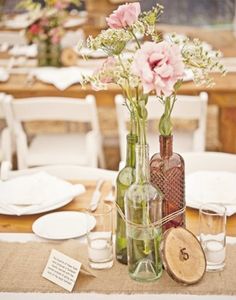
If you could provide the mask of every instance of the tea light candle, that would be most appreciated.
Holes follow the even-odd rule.
[[[102,239],[96,239],[91,241],[88,249],[90,259],[95,262],[103,261],[109,259],[112,253],[111,254],[112,249],[111,247],[106,240]]]
[[[206,257],[208,262],[213,263],[221,263],[224,261],[225,257],[225,249],[221,242],[215,241],[208,241],[206,245]]]

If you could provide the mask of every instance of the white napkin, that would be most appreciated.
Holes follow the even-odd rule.
[[[185,69],[184,71],[183,82],[192,81],[194,79],[194,75],[191,69]]]
[[[60,43],[62,48],[66,48],[68,47],[70,48],[77,47],[78,42],[83,42],[85,40],[85,36],[83,30],[80,29],[76,31],[67,31],[63,37],[62,36],[61,43]]]
[[[53,84],[54,86],[60,90],[64,90],[76,83],[80,83],[82,79],[82,75],[89,76],[93,74],[94,70],[94,69],[83,68],[75,67],[60,68],[50,67],[42,67],[44,68],[39,68],[35,69],[32,73],[36,78],[44,82]]]
[[[6,52],[8,50],[9,46],[10,46],[8,42],[2,42],[4,43],[0,44],[0,52]]]
[[[225,58],[221,58],[220,62],[222,63],[227,71],[228,72],[236,72],[236,57],[223,57]]]
[[[0,207],[4,210],[17,215],[21,215],[25,214],[32,213],[49,208],[61,202],[67,201],[68,199],[72,199],[76,196],[84,192],[85,190],[84,186],[79,184],[77,185],[73,185],[68,182],[53,176],[45,172],[41,172],[34,174],[25,176],[21,176],[4,182],[0,182]]]
[[[82,17],[84,18],[80,17],[73,17],[75,18],[70,18],[64,23],[63,27],[65,28],[69,28],[82,25],[87,21],[87,17]]]
[[[83,47],[77,51],[81,56],[86,56],[92,58],[102,58],[107,57],[107,55],[104,51],[100,49],[96,50],[92,50],[88,48],[84,47]]]
[[[32,57],[36,57],[38,52],[36,43],[31,45],[26,45],[24,46],[16,45],[11,49],[9,50],[9,54],[15,56],[23,56]]]
[[[31,20],[28,13],[17,14],[14,18],[8,19],[7,18],[4,22],[4,26],[8,28],[15,29],[20,29],[27,28],[32,22],[32,18]]]
[[[222,204],[226,207],[227,211],[227,217],[235,213],[236,213],[236,188],[235,190],[236,182],[236,173],[226,172],[217,172],[203,171],[199,171],[186,176],[186,202],[188,206],[195,208],[199,208],[202,204],[212,202]]]
[[[4,82],[8,80],[9,78],[9,74],[6,69],[0,67],[0,82]]]

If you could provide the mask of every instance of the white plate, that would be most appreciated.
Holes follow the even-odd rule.
[[[186,175],[186,204],[190,207],[199,209],[202,204],[212,202],[220,204],[225,206],[227,210],[227,217],[235,213],[236,213],[236,192],[235,188],[236,178],[236,173],[231,172],[215,171],[199,171]]]
[[[55,239],[57,240],[62,239],[66,239],[79,237],[85,235],[87,231],[87,225],[90,231],[95,227],[96,222],[95,218],[84,213],[71,211],[63,211],[61,212],[57,212],[45,215],[36,220],[33,224],[32,229],[35,234],[43,238],[50,239]]]
[[[31,206],[30,210],[20,215],[30,215],[37,214],[54,210],[62,207],[70,203],[74,198],[75,197],[67,197],[61,201],[54,204],[50,206],[43,206],[39,208],[39,206],[33,205]],[[13,211],[5,209],[2,207],[0,207],[0,214],[11,215],[18,215]]]
[[[23,215],[34,214],[52,210],[68,204],[76,196],[78,196],[85,191],[84,185],[74,185],[61,179],[44,172],[36,172],[38,173],[23,176],[19,176],[0,183],[0,213],[15,215]]]
[[[9,78],[9,74],[4,68],[0,68],[0,82],[6,82]]]

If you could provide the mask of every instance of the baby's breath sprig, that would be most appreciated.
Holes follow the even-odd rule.
[[[151,10],[147,12],[143,12],[140,17],[139,20],[143,22],[146,26],[147,27],[151,26],[155,26],[164,10],[164,7],[162,5],[158,4],[151,9]]]
[[[132,40],[132,35],[130,31],[125,30],[121,29],[120,30],[110,29],[106,29],[108,30],[103,30],[98,36],[94,38],[91,36],[88,38],[87,43],[88,48],[95,50],[101,49],[110,56],[115,55],[119,55],[124,49],[128,41]]]
[[[210,49],[206,49],[206,47],[203,42],[196,38],[192,40],[186,37],[179,37],[173,33],[170,37],[170,41],[182,47],[182,58],[186,68],[191,69],[193,73],[194,77],[194,81],[197,85],[214,86],[214,81],[209,74],[212,72],[219,72],[223,75],[225,75],[226,71],[223,64],[220,61],[222,54],[220,51],[215,51]]]
[[[148,35],[155,36],[156,29],[156,25],[159,20],[160,17],[164,10],[164,8],[162,5],[158,4],[151,9],[151,10],[147,12],[143,12],[139,18],[139,22],[143,24],[144,30],[145,35]]]

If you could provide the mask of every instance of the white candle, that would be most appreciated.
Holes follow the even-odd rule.
[[[88,249],[89,258],[93,261],[96,262],[101,262],[106,260],[110,258],[112,254],[112,247],[107,240],[103,239],[94,239],[96,240],[91,240]]]
[[[208,241],[206,244],[206,258],[209,263],[221,263],[224,261],[225,257],[225,248],[223,244],[221,242],[217,241]]]

